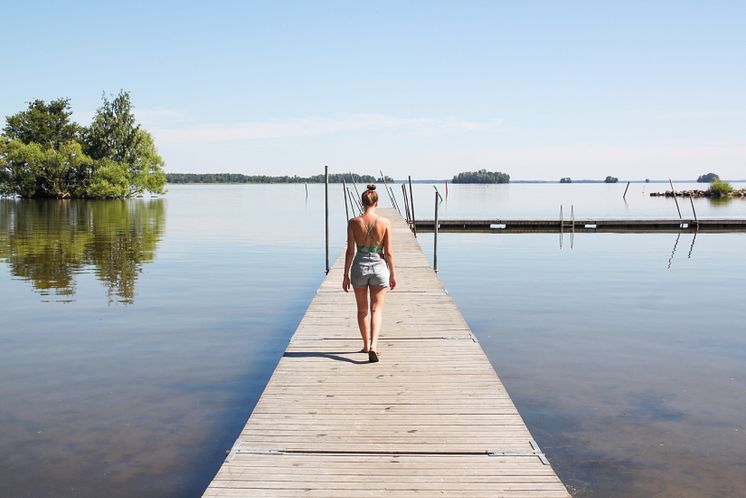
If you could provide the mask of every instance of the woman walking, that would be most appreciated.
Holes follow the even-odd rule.
[[[365,210],[361,216],[350,219],[348,223],[344,275],[342,287],[345,292],[349,291],[350,283],[354,289],[357,306],[357,319],[363,342],[362,352],[368,352],[370,362],[378,362],[380,356],[377,345],[382,323],[382,314],[385,294],[388,288],[393,290],[396,284],[389,219],[375,215],[378,204],[378,195],[375,190],[376,186],[371,184],[362,195],[362,204]],[[370,321],[369,314],[368,293],[370,297]]]

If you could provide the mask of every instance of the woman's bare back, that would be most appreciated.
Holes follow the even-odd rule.
[[[386,232],[388,230],[390,223],[388,219],[380,216],[366,214],[351,219],[350,222],[354,239],[356,245],[373,246],[379,246],[383,244]],[[370,234],[367,233],[370,228]],[[366,241],[366,233],[368,235]]]

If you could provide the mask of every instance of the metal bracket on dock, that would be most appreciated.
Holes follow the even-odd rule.
[[[540,449],[538,445],[535,440],[532,439],[528,441],[534,450],[528,451],[509,451],[487,450],[487,455],[492,456],[535,456],[539,458],[541,462],[545,465],[549,465],[550,464],[546,456]]]
[[[230,461],[236,453],[238,450],[240,440],[241,439],[237,438],[230,450],[226,450],[226,457],[224,461],[226,462],[230,462]]]
[[[275,455],[287,453],[285,450],[271,449],[249,448],[236,448],[236,454],[250,454],[271,455]]]

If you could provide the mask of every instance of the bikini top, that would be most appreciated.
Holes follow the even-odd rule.
[[[365,238],[363,244],[358,244],[357,247],[358,251],[371,253],[374,252],[381,254],[383,253],[383,244],[372,246],[367,246],[365,245],[377,221],[378,217],[377,216],[373,223],[369,225],[365,223],[367,229]]]

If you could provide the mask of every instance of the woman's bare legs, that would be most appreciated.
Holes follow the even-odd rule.
[[[387,289],[386,287],[370,286],[371,308],[371,313],[372,315],[371,322],[372,334],[371,332],[370,350],[378,352],[377,344],[382,324],[382,316],[384,301],[384,299]]]
[[[368,290],[366,286],[362,288],[353,288],[357,305],[357,318],[358,324],[364,345],[363,350],[368,353],[370,346],[370,326],[368,318]]]

